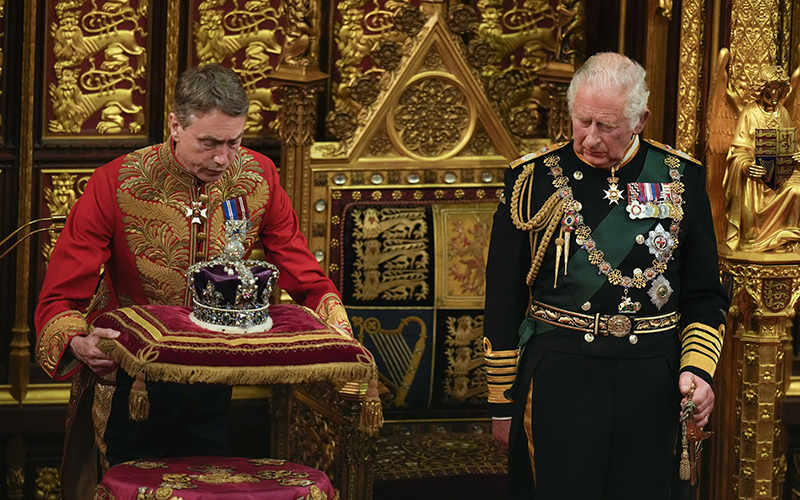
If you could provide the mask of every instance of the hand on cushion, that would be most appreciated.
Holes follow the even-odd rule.
[[[73,338],[69,344],[69,348],[73,355],[80,361],[85,364],[96,374],[101,377],[110,373],[118,368],[118,364],[96,347],[97,341],[102,338],[114,339],[120,335],[121,332],[106,328],[93,328],[88,336],[78,336]]]
[[[345,309],[339,298],[335,294],[331,293],[325,296],[317,307],[315,312],[329,325],[340,330],[353,338],[352,328]]]

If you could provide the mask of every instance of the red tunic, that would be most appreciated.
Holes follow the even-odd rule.
[[[243,195],[247,201],[253,226],[246,239],[249,249],[258,241],[262,242],[267,260],[277,266],[281,272],[278,283],[298,303],[314,310],[333,299],[338,303],[339,294],[308,249],[307,240],[299,230],[298,220],[272,161],[263,155],[242,147],[222,178],[212,183],[202,183],[180,165],[174,155],[170,142],[127,154],[96,170],[70,214],[53,252],[35,314],[37,337],[36,355],[42,367],[54,380],[65,380],[81,366],[66,349],[73,336],[88,334],[88,322],[101,313],[118,307],[147,304],[190,305],[191,298],[185,274],[189,265],[212,258],[221,252],[225,243],[223,201]],[[106,277],[98,285],[103,269]]]

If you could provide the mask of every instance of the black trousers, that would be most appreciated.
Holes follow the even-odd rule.
[[[116,382],[117,386],[113,396],[111,409],[104,437],[107,448],[106,455],[111,466],[130,460],[185,456],[222,456],[227,455],[228,423],[232,388],[228,386],[178,384],[162,382],[146,382],[150,406],[149,419],[139,422],[129,420],[128,399],[133,380],[122,368],[117,373]]]
[[[529,412],[534,451],[535,477],[528,459],[528,441],[523,422],[516,423],[519,427],[509,456],[509,498],[547,500],[658,500],[671,498],[674,467],[677,462],[675,452],[679,426],[680,398],[677,367],[664,355],[642,359],[603,358],[549,351],[545,353],[536,367],[531,387]]]

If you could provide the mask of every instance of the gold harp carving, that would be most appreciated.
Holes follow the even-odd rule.
[[[488,391],[484,358],[483,335],[483,315],[479,315],[474,318],[468,315],[463,315],[457,318],[453,317],[447,317],[447,331],[445,355],[448,363],[445,372],[444,387],[445,403],[483,402],[488,396]]]
[[[358,336],[359,342],[363,345],[365,332],[369,335],[376,348],[377,353],[387,368],[388,374],[379,374],[380,379],[395,393],[393,404],[397,406],[403,406],[411,386],[417,373],[422,356],[425,350],[425,344],[427,327],[421,317],[411,316],[401,320],[397,329],[382,329],[380,321],[376,318],[370,318],[352,317],[352,325],[359,330]],[[413,348],[406,342],[402,335],[403,331],[412,321],[420,326],[420,332]]]
[[[125,116],[133,117],[126,125],[131,134],[139,134],[145,122],[143,107],[136,103],[145,92],[143,85],[146,69],[146,51],[139,41],[148,36],[141,25],[148,13],[148,3],[142,0],[136,9],[128,1],[107,3],[99,9],[84,10],[84,2],[59,2],[55,7],[56,21],[51,24],[49,33],[52,41],[52,54],[55,60],[54,71],[57,83],[50,83],[48,88],[53,119],[49,120],[48,131],[58,134],[80,134],[84,123],[100,110],[101,116],[95,127],[99,134],[119,134],[125,126]]]
[[[234,8],[227,11],[219,8],[227,2],[218,0],[204,0],[198,5],[199,21],[194,23],[194,33],[195,51],[199,65],[225,62],[240,77],[250,101],[250,108],[245,130],[252,133],[261,131],[264,126],[264,112],[276,112],[281,108],[274,102],[272,89],[267,86],[269,76],[274,72],[281,49],[275,34],[279,29],[279,11],[267,2],[248,2],[244,8],[239,8],[238,2],[234,2]],[[277,118],[268,125],[274,131],[278,130],[279,122]],[[243,50],[244,60],[240,63],[235,55]]]

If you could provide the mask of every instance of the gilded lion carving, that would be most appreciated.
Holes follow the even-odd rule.
[[[119,133],[122,129],[124,122],[123,114],[134,115],[134,120],[129,123],[128,127],[131,133],[139,133],[144,123],[144,116],[142,107],[134,103],[134,91],[144,92],[135,84],[130,88],[117,88],[113,87],[102,91],[89,94],[84,94],[77,85],[77,73],[70,70],[64,70],[58,85],[50,84],[49,91],[53,106],[53,112],[55,119],[49,122],[49,131],[57,133],[80,133],[84,122],[99,110],[103,109],[101,120],[96,127],[99,133]]]
[[[53,50],[57,68],[76,66],[90,57],[113,46],[127,54],[136,57],[135,75],[139,76],[144,73],[146,52],[144,48],[140,46],[136,38],[138,30],[116,30],[111,33],[103,33],[91,36],[84,36],[83,32],[79,25],[78,13],[66,11],[58,24],[52,23],[50,32],[54,41]]]

